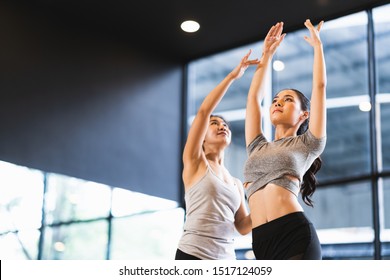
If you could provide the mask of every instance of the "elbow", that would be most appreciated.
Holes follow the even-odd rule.
[[[246,228],[248,229],[243,230],[245,229],[238,230],[239,234],[244,235],[246,235],[250,233],[251,232],[251,228]]]
[[[315,86],[316,90],[320,91],[324,91],[326,90],[327,82],[326,80],[322,80],[322,81],[317,82]]]
[[[239,234],[244,235],[245,235],[251,232],[252,228],[252,224],[251,220],[250,215],[249,215],[240,221],[236,221],[235,224],[236,229]]]

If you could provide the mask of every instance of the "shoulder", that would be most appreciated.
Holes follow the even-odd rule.
[[[301,135],[300,134],[297,138],[307,147],[313,149],[319,149],[323,150],[326,144],[327,137],[326,136],[326,135],[320,138],[315,137],[311,132],[309,129],[306,132]]]
[[[252,142],[246,147],[248,155],[250,155],[255,149],[257,147],[266,143],[267,143],[267,139],[265,137],[263,133],[260,133],[260,134],[256,136]]]

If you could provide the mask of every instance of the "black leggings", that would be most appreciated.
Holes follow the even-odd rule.
[[[255,256],[257,260],[291,260],[295,259],[310,260],[322,260],[321,250],[321,246],[315,230],[311,222],[306,217],[303,212],[294,212],[281,217],[259,226],[252,230],[252,237],[253,241],[252,246]]]
[[[175,260],[201,260],[201,259],[186,253],[178,249],[177,249],[176,253]]]

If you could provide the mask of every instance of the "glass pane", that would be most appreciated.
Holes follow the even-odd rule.
[[[113,188],[112,211],[112,215],[115,217],[120,217],[124,216],[157,211],[157,210],[172,209],[178,207],[178,202],[156,197],[147,195],[123,189],[117,188]]]
[[[367,46],[367,16],[365,12],[356,14],[330,21],[326,21],[321,32],[321,36],[324,48],[327,67],[328,84],[327,87],[327,98],[334,98],[359,95],[368,94]],[[285,88],[295,88],[310,96],[311,92],[313,53],[312,47],[304,41],[303,37],[309,33],[302,23],[302,30],[294,33],[288,33],[278,50],[275,58],[283,62],[285,67],[282,71],[275,71],[273,86],[275,92]]]
[[[109,215],[111,200],[111,188],[105,185],[56,174],[50,174],[48,177],[48,188],[45,200],[46,224],[76,220],[94,219],[101,217],[105,217]]]
[[[321,244],[351,243],[358,242],[372,242],[374,238],[372,219],[372,205],[371,186],[369,181],[361,183],[353,183],[336,185],[331,187],[318,188],[313,196],[314,204],[313,208],[307,206],[300,202],[304,206],[305,212],[317,229]]]
[[[358,106],[347,107],[328,109],[328,128],[326,148],[321,157],[323,161],[322,167],[316,175],[319,181],[353,176],[357,176],[370,173],[370,158],[369,135],[369,113],[360,111]]]
[[[189,98],[188,107],[188,113],[190,116],[195,115],[200,105],[211,90],[219,84],[225,77],[229,73],[237,66],[243,56],[251,49],[253,52],[250,58],[258,58],[261,53],[260,44],[254,44],[242,47],[203,58],[190,63],[188,69],[189,74],[188,77],[188,94]],[[239,110],[245,108],[246,104],[246,98],[255,67],[249,67],[244,75],[238,80],[234,82],[217,108],[216,111],[222,111]],[[231,121],[229,117],[226,118]]]
[[[182,233],[184,221],[184,211],[181,207],[172,210],[160,211],[154,213],[139,215],[127,218],[117,218],[113,220],[111,256],[112,259],[143,260],[173,260],[174,258],[178,243]]]
[[[244,126],[245,128],[244,120],[238,120],[236,121],[230,121],[230,127],[232,135],[232,141],[228,148],[225,151],[225,163],[227,168],[234,177],[238,178],[242,181],[244,181],[243,173],[243,169],[245,162],[247,159],[247,153],[245,147],[245,135]]]
[[[376,107],[379,108],[378,112],[380,115],[380,129],[378,139],[379,137],[379,148],[378,146],[379,154],[378,158],[379,162],[378,164],[380,172],[381,170],[389,171],[390,169],[390,114],[390,97],[387,103],[384,102],[379,106]]]
[[[5,234],[0,236],[0,259],[17,260],[33,260],[37,259],[38,248],[38,244],[40,233],[38,230],[31,230],[27,231],[21,231],[17,233],[11,233]]]
[[[108,225],[106,221],[95,221],[97,222],[79,223],[75,223],[66,226],[52,227],[45,227],[44,244],[44,249],[42,259],[59,260],[102,260],[106,258],[108,235]]]
[[[0,233],[5,232],[26,229],[37,229],[41,226],[43,191],[43,174],[39,171],[0,161]]]
[[[379,166],[385,170],[390,170],[390,122],[388,121],[390,117],[390,48],[389,50],[390,42],[390,20],[389,16],[390,10],[390,5],[379,7],[373,10],[373,14],[375,35],[375,51],[377,70],[376,72],[377,76],[377,103],[380,104],[378,112],[380,119],[380,129],[379,133],[380,141],[379,140],[381,154],[379,157]]]
[[[390,178],[385,178],[379,183],[383,184],[383,203],[384,207],[383,212],[384,210],[384,215],[381,236],[381,240],[384,241],[389,242],[390,240]]]
[[[383,185],[383,206],[384,204],[383,213],[383,224],[381,227],[381,231],[380,238],[383,243],[382,248],[382,256],[384,256],[384,259],[390,259],[390,178],[386,178],[381,181]]]

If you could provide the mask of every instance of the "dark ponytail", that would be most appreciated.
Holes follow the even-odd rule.
[[[309,206],[313,207],[313,202],[311,199],[311,197],[314,193],[316,189],[317,181],[315,174],[320,170],[322,163],[321,157],[317,157],[319,158],[316,158],[311,166],[304,175],[303,177],[303,181],[301,187],[301,191],[302,198],[305,204]]]
[[[311,166],[306,172],[303,177],[303,182],[302,182],[300,191],[304,202],[306,205],[313,207],[313,202],[311,198],[315,191],[316,190],[317,182],[315,175],[320,169],[322,165],[322,159],[319,157],[314,160]],[[298,96],[301,102],[302,110],[306,111],[310,111],[310,101],[305,97],[303,93],[295,89],[289,89],[295,92]],[[300,135],[306,132],[308,128],[309,120],[310,119],[306,119],[299,128],[296,135]]]

